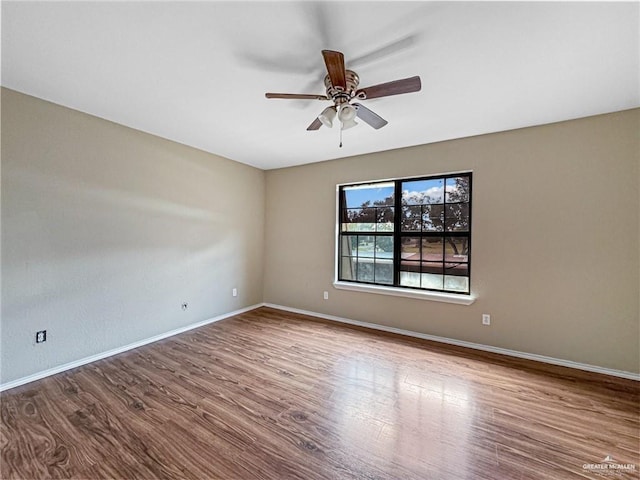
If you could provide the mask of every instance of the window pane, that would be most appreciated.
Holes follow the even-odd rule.
[[[346,257],[342,256],[340,263],[340,279],[345,280],[356,280],[355,269],[355,265],[353,257]]]
[[[444,263],[445,272],[444,273],[451,276],[468,276],[468,263],[454,262],[448,261]]]
[[[420,288],[420,273],[400,271],[400,285],[402,286],[415,287]]]
[[[443,261],[443,239],[440,237],[427,237],[422,239],[422,248],[423,256],[426,260],[435,261]]]
[[[343,217],[343,231],[375,231],[375,224],[376,220],[375,213],[375,208],[350,208],[344,210]]]
[[[395,188],[393,182],[382,182],[376,183],[342,187],[344,198],[346,208],[353,208],[370,207],[378,205],[394,205],[394,192]]]
[[[459,203],[457,204],[446,205],[446,231],[469,231],[469,205],[465,203]]]
[[[365,235],[358,235],[358,257],[369,257],[371,258],[375,256],[375,236]]]
[[[403,237],[401,241],[401,257],[402,261],[408,260],[411,261],[420,261],[420,237]]]
[[[420,262],[411,261],[407,261],[403,260],[401,263],[400,270],[405,272],[409,272],[420,273],[421,271],[421,266]]]
[[[357,239],[357,235],[342,235],[340,243],[340,255],[345,256],[353,256],[357,255],[357,247],[358,243]]]
[[[444,272],[444,266],[443,262],[422,262],[422,268],[421,272],[424,273],[437,274],[442,275]]]
[[[393,284],[393,263],[392,259],[376,259],[375,264],[375,282],[385,284]]]
[[[422,249],[422,273],[438,274],[442,276],[444,267],[443,262],[443,238],[426,237],[421,239]]]
[[[451,276],[445,275],[444,286],[445,289],[448,290],[460,292],[469,292],[469,278],[465,277]]]
[[[417,231],[417,232],[421,231],[421,225],[422,221],[421,214],[421,205],[415,206],[402,206],[402,231],[409,232]]]
[[[434,179],[402,182],[402,205],[415,205],[439,203],[443,203],[444,199],[444,179],[440,178],[438,179]]]
[[[374,282],[374,262],[373,258],[362,258],[360,257],[355,260],[357,264],[356,277],[358,281],[367,282],[371,283]]]
[[[423,206],[422,225],[422,231],[443,231],[444,219],[444,205],[440,204],[431,204]]]
[[[469,202],[470,184],[468,176],[460,176],[462,177],[448,178],[446,181],[446,203],[463,202]]]
[[[443,290],[443,275],[427,274],[423,273],[421,276],[421,288]]]
[[[378,259],[386,259],[393,260],[394,245],[392,236],[377,236],[375,239],[375,257]]]
[[[465,262],[468,261],[468,248],[469,242],[467,237],[446,237],[445,246],[445,261],[461,261]]]
[[[377,207],[375,212],[376,220],[376,230],[380,232],[392,232],[394,229],[394,207],[386,206]]]

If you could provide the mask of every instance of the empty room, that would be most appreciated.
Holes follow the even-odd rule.
[[[640,8],[639,2],[154,1],[1,1],[1,158],[0,479],[413,479],[480,480],[640,478]]]

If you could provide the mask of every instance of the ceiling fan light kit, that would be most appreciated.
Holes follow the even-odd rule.
[[[357,110],[353,106],[348,103],[343,103],[340,108],[338,115],[338,117],[341,123],[341,130],[345,130],[353,127],[359,124],[355,120],[357,114]]]
[[[326,108],[322,112],[307,128],[308,131],[318,130],[322,125],[332,128],[336,115],[341,124],[340,131],[348,129],[359,124],[354,120],[358,117],[375,129],[384,127],[388,122],[374,112],[353,100],[364,100],[420,91],[421,87],[420,77],[416,76],[359,89],[359,77],[354,71],[345,69],[343,53],[324,49],[322,53],[328,73],[324,81],[326,89],[326,95],[305,94],[265,93],[266,98],[320,100],[327,100],[332,101],[334,105]]]
[[[331,128],[333,124],[333,120],[335,119],[336,115],[336,106],[331,106],[324,109],[322,113],[317,117],[324,126]]]
[[[359,124],[354,120],[347,120],[342,122],[341,123],[341,130],[347,130]]]
[[[341,122],[345,123],[354,120],[357,114],[356,108],[348,103],[341,104],[340,111],[338,115]]]

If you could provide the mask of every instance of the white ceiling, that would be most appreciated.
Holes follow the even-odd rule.
[[[640,3],[558,2],[301,2],[2,2],[2,85],[41,98],[263,169],[270,169],[565,120],[640,106]],[[338,148],[338,128],[307,132],[306,128],[329,102],[265,99],[264,92],[324,93],[322,48],[343,51],[348,67],[359,73],[362,87],[416,75],[422,78],[422,92],[361,102],[390,122],[377,132],[364,123],[344,132],[344,148]]]

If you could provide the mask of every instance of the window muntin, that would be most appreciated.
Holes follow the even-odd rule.
[[[339,186],[339,211],[340,221],[338,257],[338,280],[352,282],[463,294],[470,294],[471,198],[472,173],[462,173]]]

